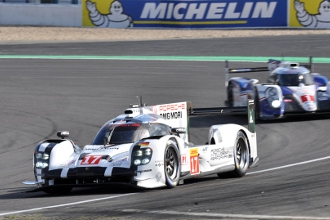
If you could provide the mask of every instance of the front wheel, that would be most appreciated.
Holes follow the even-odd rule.
[[[238,131],[234,147],[234,161],[235,169],[232,171],[225,173],[219,173],[218,176],[221,177],[241,177],[245,175],[249,166],[249,155],[250,157],[248,143],[247,139],[245,135],[242,131]]]
[[[177,184],[178,186],[180,176],[181,164],[179,158],[180,154],[176,143],[172,140],[168,140],[165,150],[164,155],[164,168],[166,184],[168,188],[174,188]]]

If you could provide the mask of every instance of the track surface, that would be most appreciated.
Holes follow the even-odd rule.
[[[0,168],[0,218],[22,218],[26,215],[31,215],[37,218],[85,219],[98,217],[104,219],[114,217],[126,219],[132,218],[149,219],[198,219],[202,218],[233,219],[275,219],[284,216],[314,218],[330,218],[329,175],[330,156],[329,139],[330,121],[329,117],[300,117],[258,124],[256,128],[258,141],[259,166],[250,170],[247,176],[237,179],[219,179],[214,176],[207,178],[189,181],[171,190],[161,189],[139,191],[117,187],[106,189],[77,189],[67,196],[52,196],[41,192],[33,193],[23,193],[35,187],[27,187],[20,183],[25,180],[33,180],[32,163],[32,153],[37,142],[45,138],[54,137],[57,130],[69,130],[71,138],[81,146],[90,143],[99,128],[105,121],[118,115],[130,104],[136,102],[135,95],[142,95],[148,104],[156,104],[180,101],[192,101],[195,107],[222,106],[225,99],[224,76],[224,64],[218,62],[130,61],[1,59],[0,104]],[[1,45],[0,54],[88,55],[151,55],[242,56],[314,56],[325,57],[329,56],[328,36],[286,36],[281,37],[159,41],[49,44]],[[206,141],[208,127],[213,124],[222,123],[237,123],[247,126],[246,117],[220,116],[210,116],[191,119],[192,142],[200,144]],[[316,64],[314,70],[330,77],[329,64]],[[232,63],[236,67],[259,66],[265,64],[257,63]],[[262,80],[267,79],[265,74],[250,74]],[[31,210],[27,212],[18,213],[22,210]]]

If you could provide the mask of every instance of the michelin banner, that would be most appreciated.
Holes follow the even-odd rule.
[[[290,6],[290,16],[289,27],[295,27],[316,28],[330,28],[330,2],[327,0],[289,0]]]
[[[191,0],[119,0],[82,0],[83,26],[107,27],[114,28],[128,28],[132,27],[151,28],[218,28],[248,28],[287,27],[288,17],[288,5],[287,1],[281,0]]]

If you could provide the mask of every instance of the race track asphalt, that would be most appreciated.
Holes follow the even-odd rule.
[[[27,218],[48,219],[202,219],[330,219],[329,175],[330,159],[330,143],[329,139],[330,117],[323,116],[313,117],[299,117],[257,124],[259,166],[250,170],[245,177],[237,179],[220,179],[215,176],[201,179],[191,180],[171,190],[163,189],[138,191],[121,187],[106,189],[77,189],[68,195],[54,196],[41,192],[25,193],[34,188],[20,183],[25,180],[33,180],[32,163],[32,156],[35,145],[42,139],[56,137],[57,130],[68,130],[72,139],[80,146],[90,143],[101,125],[121,113],[129,104],[136,103],[136,96],[141,95],[147,104],[157,104],[181,101],[191,101],[195,107],[223,106],[225,98],[224,63],[201,61],[100,60],[18,59],[0,59],[0,110],[0,218],[23,219]],[[264,56],[329,57],[329,35],[309,36],[294,36],[187,40],[63,43],[1,45],[0,55],[93,55],[116,56]],[[213,124],[232,123],[247,125],[246,116],[205,116],[191,119],[191,139],[196,144],[206,143],[208,127]],[[330,78],[329,64],[315,64],[315,71],[323,74]],[[266,63],[231,63],[236,67],[250,67],[264,65]],[[264,72],[248,75],[263,81],[268,77]]]

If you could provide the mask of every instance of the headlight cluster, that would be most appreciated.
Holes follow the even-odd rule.
[[[41,169],[48,167],[49,154],[47,153],[43,153],[37,152],[35,155],[36,161],[35,159],[35,164],[36,168],[43,168]]]
[[[267,88],[265,92],[265,96],[268,102],[271,106],[271,107],[275,108],[279,108],[281,105],[280,99],[277,89],[273,87],[268,87],[270,88]]]
[[[150,148],[140,148],[142,149],[138,149],[134,151],[132,156],[133,158],[133,162],[135,166],[144,165],[148,164],[150,162],[152,154],[152,149]]]

